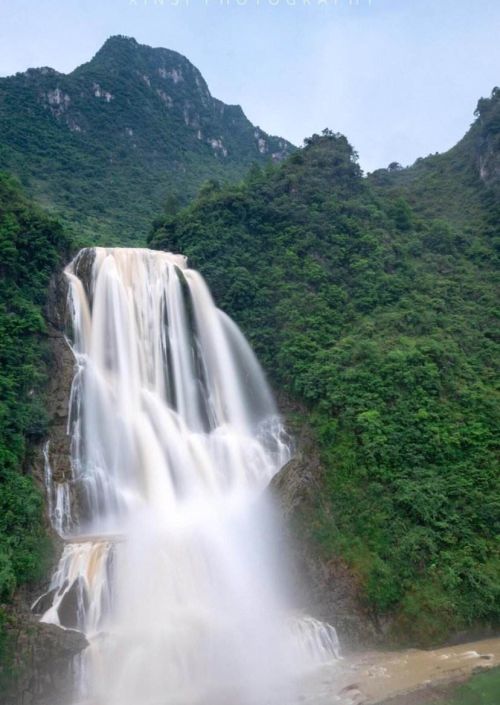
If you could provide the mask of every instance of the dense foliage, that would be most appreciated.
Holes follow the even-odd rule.
[[[443,700],[435,700],[435,705],[495,705],[498,701],[498,694],[500,691],[500,668],[490,670],[474,676],[469,682],[459,685],[448,697],[444,697]]]
[[[16,182],[0,173],[0,601],[10,598],[15,588],[20,584],[40,577],[47,549],[43,520],[43,497],[30,476],[23,473],[28,443],[42,439],[46,431],[46,414],[41,393],[47,366],[47,353],[44,341],[46,326],[42,313],[50,276],[61,263],[62,253],[68,245],[66,238],[58,224],[39,211],[25,199]]]
[[[218,304],[238,321],[250,339],[274,384],[307,408],[325,467],[322,489],[308,515],[297,517],[298,527],[326,558],[340,554],[360,579],[367,603],[375,615],[392,615],[394,635],[424,642],[474,624],[500,621],[500,497],[496,439],[498,435],[496,274],[500,212],[500,92],[479,102],[476,121],[464,139],[450,152],[419,160],[410,170],[394,164],[363,179],[355,154],[345,138],[328,132],[312,138],[280,166],[267,163],[270,155],[282,156],[291,146],[254,129],[237,106],[225,106],[211,97],[201,76],[187,60],[173,52],[142,47],[132,40],[118,37],[108,41],[93,60],[66,77],[46,68],[0,80],[0,164],[13,170],[42,204],[60,211],[89,245],[139,242],[152,213],[165,209],[151,236],[151,246],[185,253],[207,278]],[[0,600],[10,598],[16,586],[39,576],[45,551],[41,495],[23,469],[27,446],[45,435],[45,412],[41,394],[47,363],[42,310],[50,277],[68,243],[59,225],[27,202],[11,178],[0,176]],[[253,160],[259,161],[241,184],[221,187],[216,179],[238,178]],[[193,204],[178,210],[198,185],[210,175]]]
[[[453,164],[463,177],[458,180],[444,162],[436,176],[431,165],[417,165],[434,184],[435,204],[431,204],[433,188],[424,188],[417,173],[392,169],[363,180],[354,152],[344,137],[324,131],[279,167],[254,168],[242,184],[226,188],[208,182],[194,204],[155,223],[151,246],[184,253],[206,277],[218,304],[238,321],[250,339],[275,386],[307,404],[325,467],[323,487],[313,512],[302,519],[301,529],[326,557],[338,554],[348,561],[362,583],[367,603],[376,615],[391,614],[394,636],[423,642],[441,638],[453,630],[500,619],[499,545],[500,491],[495,443],[498,436],[498,398],[494,387],[498,357],[494,279],[498,225],[489,218],[487,191],[473,163]],[[425,192],[425,207],[415,208],[414,190]],[[470,207],[457,220],[455,203],[460,199]],[[460,191],[450,204],[441,196],[454,187]]]
[[[195,193],[203,180],[215,176],[221,179],[241,178],[253,161],[266,161],[290,150],[291,146],[286,141],[269,136],[251,124],[239,106],[226,105],[212,97],[202,76],[188,60],[176,52],[139,45],[134,39],[119,36],[110,38],[92,60],[66,76],[48,68],[34,69],[0,80],[0,168],[18,176],[26,190],[44,206],[56,211],[65,223],[78,226],[74,229],[90,243],[121,244],[143,242],[153,217],[161,211],[167,193],[177,193],[186,200]]]

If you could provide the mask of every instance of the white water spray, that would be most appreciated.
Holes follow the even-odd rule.
[[[260,367],[239,329],[214,304],[201,275],[187,268],[185,257],[143,249],[84,249],[67,268],[76,370],[70,399],[70,425],[73,480],[54,488],[47,447],[46,474],[53,526],[68,541],[51,585],[52,604],[41,619],[85,632],[90,644],[80,663],[81,696],[101,705],[263,705],[268,702],[285,703],[292,696],[287,690],[300,660],[335,656],[337,646],[334,629],[313,620],[289,620],[281,593],[272,514],[263,489],[290,457],[286,435]]]

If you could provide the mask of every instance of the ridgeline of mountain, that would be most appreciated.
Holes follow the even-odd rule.
[[[154,215],[161,213],[163,204],[173,194],[185,203],[206,179],[235,180],[241,178],[253,162],[279,161],[294,149],[283,139],[270,136],[250,123],[239,106],[226,104],[212,97],[200,72],[183,56],[173,51],[141,45],[131,38],[115,36],[108,39],[92,60],[66,75],[49,68],[32,69],[0,80],[0,168],[17,176],[30,196],[71,224],[93,244],[139,242],[144,239]]]
[[[432,643],[471,629],[486,629],[500,625],[499,543],[500,515],[498,359],[498,281],[500,92],[496,88],[490,98],[479,101],[477,119],[463,140],[447,153],[429,157],[404,170],[395,164],[364,179],[347,138],[327,131],[306,141],[306,147],[272,170],[252,169],[244,183],[225,188],[204,189],[190,206],[157,222],[150,246],[184,253],[207,279],[218,304],[242,326],[289,410],[290,422],[303,446],[278,482],[302,550],[302,572],[308,570],[321,615],[337,626],[343,639]]]
[[[460,227],[477,224],[477,219],[486,213],[491,221],[498,208],[500,189],[500,88],[493,88],[490,98],[480,98],[475,113],[475,120],[466,134],[454,147],[444,153],[439,153],[418,159],[411,167],[403,168],[395,161],[386,169],[380,169],[369,175],[369,180],[380,192],[403,196],[416,211],[426,217],[437,218],[444,214],[449,221]]]

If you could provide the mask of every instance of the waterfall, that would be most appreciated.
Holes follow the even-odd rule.
[[[75,374],[71,392],[69,425],[72,479],[63,486],[53,487],[48,446],[46,450],[46,479],[53,526],[66,542],[48,593],[51,602],[41,620],[84,631],[90,645],[78,662],[78,693],[74,696],[101,705],[240,705],[287,701],[292,675],[304,658],[330,658],[338,652],[334,629],[311,619],[289,618],[283,594],[281,556],[274,543],[275,522],[265,487],[290,457],[288,440],[261,368],[239,328],[215,306],[202,276],[188,268],[184,256],[141,249],[98,248],[82,250],[65,270],[69,283],[70,339],[75,358]]]

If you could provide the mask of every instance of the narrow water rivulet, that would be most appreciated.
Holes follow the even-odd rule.
[[[276,526],[265,487],[290,457],[289,442],[259,364],[237,326],[215,306],[202,276],[188,268],[184,256],[139,249],[83,249],[67,268],[71,318],[69,336],[75,357],[75,372],[70,401],[70,421],[72,480],[55,484],[50,472],[50,445],[46,454],[46,477],[52,523],[66,543],[47,596],[52,602],[41,619],[84,632],[90,644],[75,665],[75,702],[86,700],[97,705],[243,705],[293,701],[293,681],[299,670],[316,660],[333,658],[338,650],[334,629],[309,618],[291,617],[285,596],[282,559],[275,547]]]

